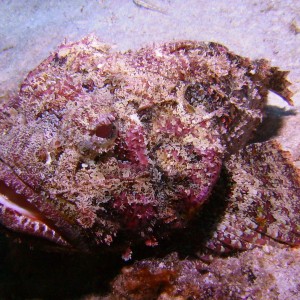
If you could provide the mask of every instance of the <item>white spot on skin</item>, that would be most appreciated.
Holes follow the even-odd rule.
[[[20,215],[17,219],[17,224],[19,225],[23,225],[23,222],[25,218],[24,216]]]
[[[52,161],[51,157],[50,152],[47,152],[47,159],[45,163],[46,165],[50,165]]]
[[[222,224],[218,226],[219,228],[218,229],[223,232],[226,232],[227,227],[223,224]]]
[[[36,233],[39,229],[39,224],[40,223],[36,222],[34,224],[34,230]]]
[[[163,57],[162,53],[160,49],[156,49],[155,51],[155,55],[158,57]]]
[[[130,119],[139,125],[141,125],[141,122],[137,114],[131,114],[129,117]]]

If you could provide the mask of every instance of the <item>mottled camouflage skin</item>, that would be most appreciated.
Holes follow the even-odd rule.
[[[263,143],[250,145],[231,157],[226,164],[226,179],[216,187],[210,201],[188,229],[188,234],[178,239],[170,249],[179,251],[175,253],[161,251],[166,255],[135,261],[132,265],[124,267],[111,284],[111,292],[101,299],[110,300],[121,299],[142,300],[151,299],[276,299],[299,299],[300,253],[296,246],[300,246],[299,229],[300,220],[299,207],[300,183],[299,170],[294,167],[287,152],[281,150],[277,142],[270,141]]]
[[[108,46],[90,37],[79,42],[62,46],[27,76],[17,97],[2,105],[0,113],[0,126],[2,133],[0,143],[0,221],[9,229],[42,237],[62,245],[84,250],[124,247],[142,242],[152,247],[174,230],[185,227],[187,223],[208,199],[219,177],[222,164],[247,143],[256,127],[261,121],[266,103],[268,90],[272,90],[291,103],[286,73],[272,67],[264,60],[252,61],[234,54],[220,44],[187,41],[168,43],[125,53],[115,52]],[[219,248],[217,241],[212,244]]]

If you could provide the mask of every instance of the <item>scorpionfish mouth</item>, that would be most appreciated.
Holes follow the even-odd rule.
[[[7,228],[13,231],[49,240],[50,241],[62,246],[70,246],[69,242],[67,241],[59,231],[53,221],[44,216],[46,210],[53,211],[48,215],[55,216],[55,212],[50,209],[46,204],[42,206],[43,212],[37,209],[38,204],[45,201],[38,196],[26,185],[11,172],[7,166],[0,162],[2,168],[0,176],[0,223]]]

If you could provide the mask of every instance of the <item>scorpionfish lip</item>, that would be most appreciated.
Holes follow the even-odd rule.
[[[27,201],[26,197],[22,194],[18,194],[13,188],[9,187],[2,181],[0,181],[0,222],[9,229],[18,232],[46,239],[59,245],[65,246],[69,246],[69,244],[56,230],[51,222],[44,217],[42,215],[34,206],[34,205]]]

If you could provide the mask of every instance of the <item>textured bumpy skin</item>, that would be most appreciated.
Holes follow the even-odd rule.
[[[249,250],[255,247],[270,246],[282,247],[287,246],[300,246],[300,204],[299,200],[300,190],[300,181],[299,170],[294,167],[289,157],[289,153],[282,150],[277,142],[273,141],[263,143],[251,144],[231,157],[225,165],[228,174],[227,191],[226,195],[216,193],[217,203],[223,203],[223,209],[221,217],[215,219],[215,226],[212,226],[213,230],[211,237],[205,242],[205,246],[210,252],[219,254],[230,253],[236,250]],[[207,224],[209,223],[207,214]]]
[[[206,207],[193,226],[189,227],[192,237],[184,241],[180,241],[179,252],[190,243],[196,248],[189,251],[189,256],[184,253],[184,259],[179,259],[177,253],[171,253],[162,258],[143,259],[123,268],[121,272],[111,283],[112,291],[102,300],[127,299],[135,300],[158,299],[289,299],[299,299],[300,284],[300,252],[289,247],[300,246],[299,224],[300,224],[299,204],[300,186],[299,172],[292,164],[287,153],[281,150],[276,142],[271,141],[266,143],[249,145],[231,158],[226,164],[228,175],[227,188],[222,187],[223,195],[213,194],[211,201],[219,204],[226,199],[224,208],[224,203],[220,205],[223,209],[223,214],[217,218],[217,208],[209,214]],[[208,261],[209,257],[208,253],[216,255]],[[248,250],[241,253],[236,250]],[[201,232],[200,225],[206,232]],[[209,228],[213,229],[210,236],[209,232]],[[206,238],[206,244],[201,242]],[[221,254],[228,256],[221,258]],[[201,259],[195,258],[197,254]],[[200,246],[195,246],[198,241]]]
[[[92,249],[98,246],[128,245],[142,241],[152,246],[157,244],[157,240],[177,228],[183,228],[208,198],[219,176],[222,163],[244,146],[261,120],[268,90],[272,90],[291,103],[286,73],[272,67],[264,60],[253,61],[236,55],[220,44],[187,41],[170,43],[123,53],[110,51],[110,47],[90,37],[79,42],[62,46],[27,76],[21,87],[18,97],[2,105],[0,113],[1,138],[0,143],[0,220],[7,228],[46,238],[57,243],[83,249]]]

